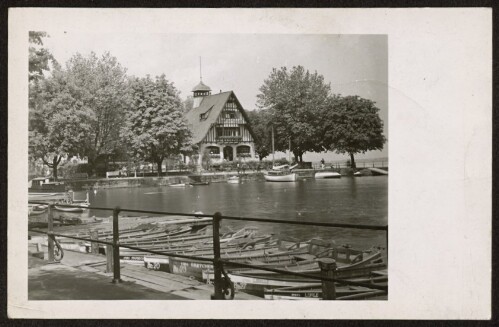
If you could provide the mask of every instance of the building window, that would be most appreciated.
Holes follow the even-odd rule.
[[[237,148],[237,152],[238,156],[240,154],[250,154],[251,150],[250,152],[250,146],[242,145],[243,146],[238,146]]]
[[[228,111],[224,113],[226,114],[225,115],[224,118],[229,119],[236,119],[236,114],[235,112]]]
[[[217,133],[217,137],[228,136],[238,136],[240,135],[238,127],[218,127],[216,131]]]
[[[238,159],[239,158],[247,158],[251,157],[250,147],[245,145],[241,146],[238,146],[236,149]]]
[[[206,149],[207,150],[209,154],[220,154],[220,148],[216,146],[210,146],[206,147]]]

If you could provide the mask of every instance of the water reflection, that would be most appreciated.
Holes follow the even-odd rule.
[[[388,209],[388,179],[384,177],[363,177],[322,180],[308,179],[290,183],[273,183],[254,181],[245,181],[241,184],[213,183],[207,186],[185,187],[157,187],[106,189],[90,192],[90,201],[92,206],[107,207],[119,206],[123,208],[175,212],[190,212],[200,211],[207,213],[221,212],[225,215],[322,222],[342,222],[364,224],[386,224]],[[364,231],[271,224],[252,224],[258,225],[263,232],[282,234],[303,239],[318,236],[326,238],[334,238],[337,242],[352,243],[368,243],[380,245],[385,243],[385,232]],[[90,216],[111,216],[111,211],[90,210]],[[241,227],[245,223],[239,222],[222,221],[224,225],[234,228]]]

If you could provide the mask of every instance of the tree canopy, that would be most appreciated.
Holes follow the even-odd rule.
[[[89,135],[90,131],[92,116],[92,112],[80,101],[74,98],[67,82],[67,76],[59,70],[55,70],[49,79],[39,81],[37,89],[37,106],[31,111],[31,129],[29,133],[30,157],[33,159],[41,158],[46,165],[52,168],[54,178],[58,179],[57,168],[61,161],[62,157],[66,155],[70,156],[85,153],[84,144]]]
[[[129,103],[128,96],[126,70],[108,52],[99,58],[94,52],[87,57],[77,54],[70,59],[64,68],[56,65],[51,75],[46,78],[39,79],[34,83],[30,83],[30,153],[35,157],[43,158],[49,156],[53,158],[50,165],[54,170],[54,177],[56,177],[58,164],[62,155],[70,153],[88,157],[90,165],[94,167],[95,161],[100,155],[113,153],[116,149],[122,145],[119,139],[119,131],[123,121],[124,113]],[[34,42],[39,42],[40,35],[33,35]],[[45,158],[45,162],[51,162]]]
[[[52,54],[45,48],[43,48],[43,38],[49,37],[46,32],[42,32],[30,31],[29,34],[29,81],[36,81],[43,78],[43,71],[49,71],[50,69],[49,63],[51,62],[56,65],[58,65],[54,58]]]
[[[73,97],[92,112],[89,137],[85,141],[85,153],[88,157],[90,165],[94,166],[97,158],[102,155],[107,155],[116,151],[122,145],[118,135],[123,122],[124,114],[130,102],[126,71],[110,53],[106,53],[99,58],[93,51],[87,58],[78,53],[70,59],[66,65],[67,82]]]
[[[269,124],[270,118],[270,114],[269,110],[265,110],[261,109],[263,110],[246,111],[249,119],[250,124],[255,136],[255,151],[258,155],[260,160],[264,159],[266,157],[271,154],[272,148],[271,141]]]
[[[323,119],[324,132],[323,143],[326,149],[335,151],[338,153],[346,153],[350,155],[352,168],[356,168],[354,154],[359,153],[364,153],[371,150],[381,150],[386,140],[383,134],[383,122],[379,116],[379,110],[373,101],[356,96],[346,96],[330,98],[328,102],[325,119]]]
[[[30,31],[29,36],[29,127],[29,156],[31,160],[41,159],[48,167],[52,168],[54,179],[58,178],[57,168],[63,156],[81,153],[81,145],[87,135],[89,112],[82,108],[82,104],[73,98],[67,84],[67,80],[53,56],[47,49],[43,48],[43,38],[48,37],[47,33]],[[50,70],[49,61],[54,65],[54,71],[47,79],[43,73]]]
[[[121,130],[121,134],[137,157],[157,163],[159,172],[161,175],[161,164],[165,158],[189,151],[191,146],[191,132],[183,115],[183,106],[178,93],[173,84],[167,81],[164,74],[154,80],[149,77],[132,79],[130,86],[130,91],[132,98],[132,104],[126,114],[125,124]]]
[[[302,66],[296,66],[289,70],[285,67],[278,69],[274,68],[268,78],[264,82],[257,97],[260,108],[269,110],[270,121],[274,128],[275,136],[275,150],[284,151],[288,149],[290,142],[292,151],[297,161],[302,161],[302,155],[307,151],[321,151],[321,131],[316,127],[320,125],[320,118],[330,92],[330,86],[324,82],[324,77],[316,72],[311,73]]]

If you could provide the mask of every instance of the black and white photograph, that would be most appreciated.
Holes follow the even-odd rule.
[[[25,276],[21,293],[10,298],[28,305],[15,316],[71,317],[71,312],[57,313],[29,306],[48,308],[54,303],[78,303],[78,313],[105,300],[123,308],[110,315],[145,318],[138,313],[147,304],[185,308],[159,317],[219,317],[208,308],[223,311],[224,306],[249,309],[248,305],[269,309],[264,317],[273,317],[270,307],[297,307],[299,317],[315,318],[306,308],[322,308],[321,317],[328,317],[327,308],[381,308],[396,305],[399,296],[412,297],[403,284],[425,283],[427,290],[439,284],[439,264],[453,271],[456,257],[451,254],[450,263],[429,264],[447,250],[431,245],[436,232],[428,227],[428,217],[447,208],[432,209],[435,194],[447,179],[450,200],[459,199],[453,173],[472,166],[459,154],[470,149],[455,143],[447,152],[439,152],[439,144],[456,133],[455,125],[474,130],[469,139],[458,139],[469,146],[490,107],[487,97],[478,118],[466,120],[469,111],[434,111],[405,91],[421,85],[390,83],[398,77],[419,76],[419,71],[400,63],[412,61],[389,43],[401,41],[383,28],[369,30],[359,17],[357,28],[325,28],[296,26],[289,22],[329,16],[338,19],[340,11],[195,9],[135,10],[87,9],[19,9],[16,17],[29,13],[34,20],[11,29],[16,41],[9,51],[23,51],[15,62],[17,75],[9,75],[9,88],[14,79],[23,85],[17,112],[9,102],[9,117],[19,116],[20,127],[13,131],[9,121],[9,134],[25,135],[17,147],[8,146],[23,159],[15,187],[20,196],[9,208],[9,224],[16,219],[15,236],[22,265],[12,268],[12,251],[9,255],[9,269]],[[490,251],[490,221],[484,215],[480,229],[466,234],[465,222],[450,231],[448,237],[473,241],[480,234],[482,255]],[[441,87],[438,77],[425,75],[419,80],[425,90]],[[189,316],[196,304],[187,300],[207,301],[206,310]],[[462,304],[450,304],[449,317],[459,313]],[[475,284],[477,294],[483,295],[490,283]],[[40,18],[49,10],[55,17],[53,23]],[[218,22],[204,30],[202,21],[208,18]],[[439,219],[433,221],[438,230],[451,216]],[[487,150],[486,131],[477,141]],[[477,278],[462,269],[458,278]],[[474,176],[484,183],[490,171],[480,170],[486,176]],[[425,254],[433,256],[426,262],[416,260]],[[442,136],[428,142],[431,131]],[[486,267],[491,263],[474,256]],[[440,130],[436,123],[449,123]],[[182,19],[195,22],[187,27]],[[470,301],[478,296],[468,292]]]

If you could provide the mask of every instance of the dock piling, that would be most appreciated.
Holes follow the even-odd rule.
[[[94,254],[99,254],[99,243],[93,242],[91,242],[91,253]],[[96,230],[92,230],[89,232],[91,240],[98,240],[98,233]]]
[[[222,215],[220,212],[215,212],[213,219],[213,243],[214,257],[213,261],[214,265],[214,293],[211,297],[211,299],[216,300],[222,300],[224,299],[222,287],[223,282],[222,281],[222,268],[220,249],[220,239],[219,235],[220,223]]]
[[[335,260],[330,258],[322,258],[318,260],[321,271],[321,278],[335,279],[337,265]],[[323,300],[336,300],[336,294],[334,281],[322,280],[322,286]]]
[[[106,245],[106,272],[109,273],[113,272],[114,271],[113,258],[113,246],[111,245]]]
[[[113,211],[113,267],[113,283],[121,283],[120,272],[120,267],[119,246],[119,221],[118,223],[120,209],[119,207],[115,207]]]
[[[48,233],[47,237],[48,241],[48,261],[50,262],[54,262],[54,252],[55,246],[54,239],[50,236],[53,232],[53,204],[49,204],[48,207]]]

